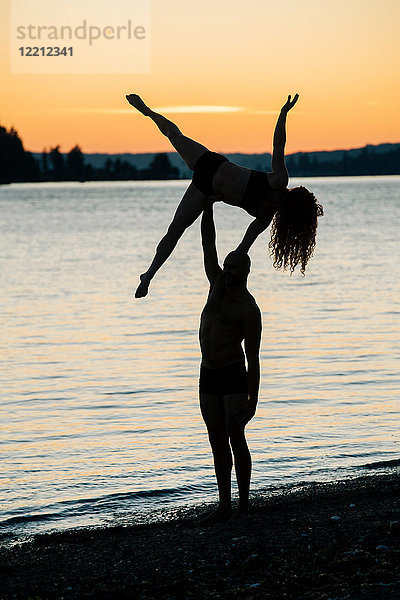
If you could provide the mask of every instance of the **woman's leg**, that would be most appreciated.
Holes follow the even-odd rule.
[[[136,290],[135,297],[143,297],[147,295],[151,279],[169,257],[184,232],[198,217],[204,209],[206,196],[191,183],[178,207],[167,232],[158,245],[154,258],[148,270],[140,276],[141,282]],[[190,169],[193,169],[199,157],[207,151],[206,147],[183,135],[175,124],[163,116],[151,110],[137,94],[127,95],[128,102],[143,114],[151,118],[160,130],[170,141]]]
[[[189,168],[193,170],[195,163],[202,154],[207,151],[206,147],[182,134],[177,125],[163,116],[151,110],[137,94],[131,94],[126,96],[128,102],[140,112],[146,116],[150,117],[160,130],[162,134],[166,136],[185,162]]]
[[[135,298],[143,297],[147,295],[150,283],[155,274],[169,257],[186,229],[197,219],[204,209],[206,201],[206,196],[201,192],[191,183],[184,195],[177,209],[173,219],[165,235],[161,240],[157,247],[155,256],[148,270],[140,276],[141,282],[136,291]]]

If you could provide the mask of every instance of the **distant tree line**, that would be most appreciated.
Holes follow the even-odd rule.
[[[77,144],[65,157],[60,151],[59,146],[42,152],[40,169],[42,181],[83,181],[126,180],[154,180],[179,179],[179,169],[172,166],[166,153],[156,154],[147,168],[139,169],[126,160],[108,158],[103,167],[95,168],[89,164],[85,163],[84,155]]]
[[[32,153],[25,150],[21,138],[14,128],[7,129],[0,125],[0,183],[47,181],[155,180],[176,179],[180,177],[179,169],[172,165],[167,154],[156,154],[147,168],[139,169],[127,161],[119,158],[108,158],[102,167],[96,168],[85,162],[85,157],[80,147],[76,145],[66,155],[61,153],[58,145],[42,152],[40,160],[36,160]],[[286,163],[290,175],[296,177],[319,176],[384,175],[400,174],[400,144],[386,150],[375,151],[373,146],[367,146],[356,153],[352,151],[344,151],[338,155],[334,154],[327,160],[308,153],[297,153],[286,157]]]
[[[299,153],[292,155],[286,156],[286,166],[291,176],[296,177],[339,176],[385,175],[391,175],[400,174],[400,145],[386,151],[377,152],[370,146],[363,147],[358,154],[351,151],[343,151],[342,155],[338,158],[335,156],[329,157],[329,160],[322,160],[317,156],[313,156],[306,153]]]
[[[22,141],[17,132],[12,126],[8,132],[5,127],[0,125],[0,183],[4,183],[30,181],[39,181],[40,171],[37,162],[30,152],[25,151]]]
[[[84,155],[80,147],[76,145],[65,155],[61,153],[59,145],[42,152],[40,160],[36,160],[32,154],[24,149],[23,143],[16,130],[12,127],[9,131],[4,127],[0,125],[0,183],[48,181],[137,180],[151,180],[178,179],[180,175],[179,169],[172,166],[167,154],[160,153],[155,155],[148,167],[144,169],[139,169],[125,160],[108,158],[102,168],[95,168],[91,165],[86,163]]]

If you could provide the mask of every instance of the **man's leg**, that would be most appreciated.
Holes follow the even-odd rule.
[[[214,515],[210,515],[211,519],[214,516],[223,518],[229,517],[231,513],[231,482],[232,456],[226,427],[225,412],[221,396],[216,396],[200,393],[200,406],[202,415],[208,430],[209,439],[214,459],[214,464],[219,493],[219,507]]]
[[[238,509],[240,513],[248,514],[249,510],[249,493],[252,463],[250,453],[245,436],[245,426],[239,423],[246,411],[248,403],[248,398],[247,394],[237,394],[227,395],[223,397],[223,401],[226,418],[226,427],[234,457],[235,470],[239,493],[239,505]]]

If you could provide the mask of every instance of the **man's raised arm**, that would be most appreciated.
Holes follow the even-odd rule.
[[[203,252],[204,266],[207,277],[210,283],[214,282],[216,278],[222,271],[218,263],[218,258],[216,246],[216,236],[213,212],[213,203],[208,200],[202,215],[201,224],[201,235]]]

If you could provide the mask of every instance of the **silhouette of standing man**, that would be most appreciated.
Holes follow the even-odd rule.
[[[218,261],[212,202],[208,202],[202,216],[201,231],[205,271],[210,284],[209,295],[201,316],[199,336],[202,356],[199,387],[201,412],[207,428],[214,459],[214,464],[219,494],[219,507],[200,522],[225,521],[232,515],[231,500],[232,451],[239,492],[239,504],[236,516],[248,516],[251,469],[251,458],[245,436],[245,426],[256,412],[260,377],[259,352],[262,326],[260,310],[247,288],[247,278],[250,271],[250,257],[236,250],[228,254],[221,270]],[[246,371],[245,358],[247,359],[248,371]]]

